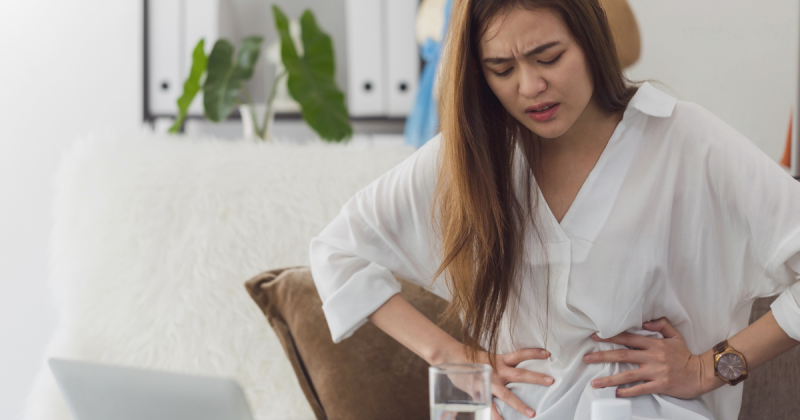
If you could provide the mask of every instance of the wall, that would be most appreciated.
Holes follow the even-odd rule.
[[[47,255],[48,237],[51,226],[52,176],[60,155],[77,136],[113,130],[128,131],[138,129],[141,112],[141,6],[139,0],[71,0],[27,0],[23,1],[0,1],[0,160],[0,312],[0,419],[11,420],[21,419],[22,401],[27,395],[43,360],[45,346],[56,326],[57,317],[47,287]]]
[[[141,5],[139,0],[75,0],[68,2],[54,0],[0,1],[0,138],[0,364],[0,419],[20,419],[22,403],[43,360],[45,347],[58,321],[47,287],[47,238],[51,227],[52,175],[61,153],[79,136],[95,133],[138,130],[141,113]],[[632,78],[653,78],[666,83],[679,98],[700,103],[739,130],[775,159],[781,155],[789,111],[796,88],[799,10],[796,0],[733,0],[718,2],[630,0],[641,26],[643,46],[642,60],[628,71]]]
[[[798,68],[798,22],[800,18],[797,0],[761,0],[757,2],[744,0],[714,1],[672,0],[668,2],[644,0],[628,0],[640,24],[643,52],[639,62],[629,69],[629,77],[641,79],[654,78],[666,84],[672,90],[656,86],[683,100],[695,102],[705,107],[742,133],[775,160],[780,159],[785,143],[791,106],[796,97]]]

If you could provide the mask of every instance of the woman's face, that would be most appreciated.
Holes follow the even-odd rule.
[[[558,14],[547,9],[533,11],[519,8],[507,12],[499,13],[493,18],[480,42],[479,50],[482,71],[489,86],[507,111],[515,118],[539,136],[550,139],[561,137],[576,123],[587,108],[594,106],[592,78],[583,51],[574,40],[569,30]],[[550,111],[538,112],[533,111],[552,104],[556,104]]]

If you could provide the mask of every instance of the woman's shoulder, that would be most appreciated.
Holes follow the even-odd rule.
[[[676,134],[680,134],[684,135],[694,133],[701,133],[723,129],[730,126],[721,119],[706,108],[699,104],[691,101],[677,100],[673,110],[672,114],[668,119],[672,129],[677,130]]]
[[[718,128],[721,126],[728,126],[725,122],[705,107],[697,103],[683,100],[677,100],[671,118],[674,124],[680,127],[688,127]]]
[[[672,115],[668,119],[668,128],[666,132],[670,142],[675,145],[679,144],[684,152],[693,150],[700,151],[706,151],[720,148],[728,150],[740,150],[746,153],[751,153],[755,151],[760,151],[748,138],[724,120],[700,104],[688,101],[678,100],[675,105]]]
[[[375,179],[368,185],[357,193],[356,196],[372,196],[376,194],[392,193],[392,192],[418,196],[433,194],[438,176],[439,162],[438,158],[441,138],[441,134],[437,134],[393,167]]]
[[[442,133],[440,132],[426,142],[418,149],[418,153],[419,153],[428,158],[437,155],[442,143]]]
[[[730,184],[738,189],[751,184],[755,177],[765,177],[772,183],[786,177],[785,171],[775,161],[743,134],[724,120],[700,104],[687,101],[678,101],[671,117],[671,127],[667,140],[669,153],[674,153],[675,161],[680,162],[683,170],[694,173],[698,171],[704,172],[708,181],[717,184]]]
[[[710,131],[731,129],[726,123],[700,104],[679,99],[663,90],[656,87],[649,82],[644,82],[638,88],[627,107],[636,109],[646,116],[647,120],[646,129],[650,137],[662,135],[663,136],[679,135],[684,139],[686,135],[699,134]]]

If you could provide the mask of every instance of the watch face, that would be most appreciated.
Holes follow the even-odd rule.
[[[732,353],[728,353],[721,356],[717,364],[717,371],[722,377],[728,380],[734,380],[740,377],[743,373],[743,360],[737,355]]]

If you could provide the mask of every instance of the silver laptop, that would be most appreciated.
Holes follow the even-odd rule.
[[[252,420],[251,412],[239,384],[233,379],[191,375],[51,358],[49,364],[74,420]]]

